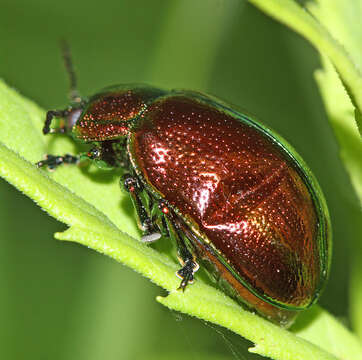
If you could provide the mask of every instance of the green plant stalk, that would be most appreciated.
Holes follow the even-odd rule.
[[[315,77],[323,99],[328,117],[340,147],[340,155],[361,204],[362,204],[362,143],[361,139],[362,125],[361,101],[362,95],[362,77],[360,71],[362,64],[362,28],[358,25],[362,16],[361,1],[332,0],[317,0],[307,3],[308,12],[291,0],[248,0],[271,16],[287,25],[310,41],[321,53],[323,69],[316,71]],[[359,238],[355,242],[351,247],[353,250],[350,269],[350,316],[352,324],[358,335],[362,339],[362,284],[361,286],[362,268],[359,263],[362,255],[362,249]]]
[[[357,339],[324,311],[303,326],[304,333],[299,330],[295,330],[298,336],[269,322],[250,312],[246,311],[223,293],[198,280],[183,293],[176,291],[179,281],[174,274],[178,267],[170,258],[155,251],[125,233],[133,233],[132,220],[125,220],[128,216],[119,209],[119,199],[114,200],[113,182],[105,187],[90,180],[89,176],[75,167],[64,168],[52,173],[37,169],[33,164],[39,159],[47,146],[41,132],[41,126],[45,113],[33,104],[0,82],[0,175],[32,199],[52,216],[71,227],[64,232],[56,234],[56,238],[69,241],[76,241],[113,258],[149,278],[155,283],[169,291],[169,297],[157,299],[169,307],[223,326],[241,335],[254,342],[255,346],[251,351],[277,359],[333,359],[338,358],[361,359],[362,349]],[[331,341],[339,345],[333,354],[329,352],[330,346],[324,342],[319,342],[320,332],[317,328],[321,326],[320,321],[335,330],[330,337]],[[59,139],[62,147],[56,151],[64,154],[71,146],[71,141],[67,139]],[[108,192],[112,192],[108,204],[103,204]],[[300,321],[307,316],[308,311],[300,315]],[[114,216],[112,200],[118,215]],[[97,197],[98,192],[102,193]]]

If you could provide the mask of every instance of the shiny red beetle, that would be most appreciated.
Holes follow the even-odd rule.
[[[176,243],[182,268],[176,274],[182,279],[180,288],[184,289],[192,280],[200,262],[229,294],[263,316],[281,325],[289,325],[299,310],[305,309],[316,301],[327,279],[331,253],[331,233],[329,215],[323,195],[316,180],[306,165],[286,141],[263,125],[214,98],[191,91],[166,91],[143,85],[121,85],[108,88],[87,100],[81,100],[77,95],[73,96],[74,103],[65,110],[48,112],[43,132],[67,132],[77,140],[92,144],[91,150],[85,154],[58,156],[49,155],[36,165],[54,168],[63,163],[77,163],[84,158],[93,160],[101,167],[122,167],[128,171],[122,181],[135,206],[145,242],[158,240],[162,235],[171,237]],[[58,128],[50,129],[53,117],[64,119]]]

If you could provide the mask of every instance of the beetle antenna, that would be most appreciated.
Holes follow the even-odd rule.
[[[66,70],[68,74],[70,82],[70,92],[69,96],[71,101],[77,103],[81,103],[82,99],[79,94],[77,88],[77,80],[76,75],[74,70],[74,66],[72,61],[70,48],[69,44],[66,40],[62,39],[61,42],[61,46],[63,58]]]

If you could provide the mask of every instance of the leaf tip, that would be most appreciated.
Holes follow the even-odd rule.
[[[58,232],[54,233],[54,237],[56,240],[63,241],[72,241],[72,240],[69,236],[67,232],[68,232],[69,228],[68,230],[62,232]]]

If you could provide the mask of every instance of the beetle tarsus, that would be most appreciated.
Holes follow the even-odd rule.
[[[169,235],[176,243],[178,255],[179,260],[182,265],[182,268],[176,272],[176,276],[182,280],[178,289],[184,291],[187,285],[192,283],[194,278],[194,273],[199,269],[199,265],[195,260],[194,256],[187,246],[185,242],[184,232],[176,218],[176,217],[172,210],[168,205],[166,201],[162,200],[159,203],[159,208],[163,214],[163,218],[164,218],[168,229]]]
[[[54,170],[59,166],[63,164],[77,164],[79,161],[79,157],[68,154],[66,154],[63,156],[56,156],[48,154],[47,153],[45,160],[40,161],[36,163],[37,168],[45,167],[49,170]]]

